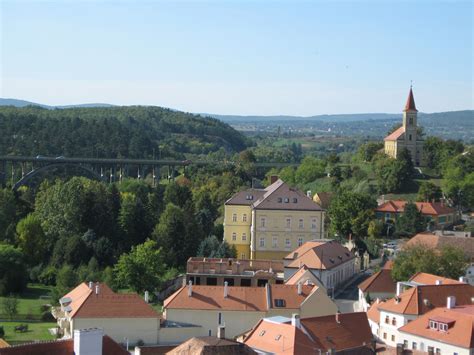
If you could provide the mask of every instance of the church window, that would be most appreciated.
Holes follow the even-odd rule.
[[[409,119],[409,124],[412,125],[413,125],[413,119],[411,116]]]
[[[409,135],[409,139],[411,142],[412,138],[412,135],[410,133]]]

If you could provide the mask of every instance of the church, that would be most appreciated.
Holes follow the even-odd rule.
[[[403,121],[402,126],[384,138],[384,152],[389,156],[396,159],[399,155],[403,148],[407,148],[410,153],[415,166],[421,166],[423,162],[423,142],[422,137],[418,135],[417,128],[417,114],[418,110],[416,108],[412,88],[411,86],[403,114]]]

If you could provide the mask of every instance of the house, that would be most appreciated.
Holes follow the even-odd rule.
[[[137,294],[130,294],[114,293],[105,283],[82,283],[60,299],[61,306],[53,309],[51,314],[56,318],[60,331],[65,339],[73,336],[75,330],[101,327],[106,335],[118,342],[123,342],[125,338],[132,344],[142,341],[146,344],[156,344],[158,340],[158,333],[160,325],[160,315]]]
[[[446,305],[434,309],[415,320],[405,325],[399,329],[400,336],[399,341],[407,349],[424,351],[433,354],[460,354],[471,355],[474,351],[474,305],[465,305],[457,306],[455,298],[448,298]]]
[[[403,115],[402,126],[384,138],[384,150],[385,154],[395,159],[397,159],[403,149],[407,149],[410,153],[412,159],[415,166],[419,166],[423,165],[423,140],[421,136],[418,132],[417,119],[417,111],[415,104],[412,88],[411,86],[405,107],[403,111]]]
[[[282,284],[284,281],[284,265],[282,260],[257,260],[243,259],[191,257],[187,263],[187,270],[186,274],[187,282],[192,281],[193,285],[216,285],[223,286],[225,281],[230,286],[265,286],[266,283],[273,283]]]
[[[316,275],[326,289],[331,290],[335,289],[351,278],[355,273],[355,256],[346,248],[336,241],[330,240],[313,240],[305,243],[292,252],[285,256],[284,260],[285,268],[284,272],[285,276],[285,281],[289,279],[304,265]]]
[[[427,273],[420,272],[416,272],[409,280],[409,282],[418,285],[429,285],[452,284],[460,284],[465,283],[465,282],[452,279],[435,275]]]
[[[271,317],[260,320],[252,330],[245,338],[244,343],[261,354],[320,354],[324,353],[349,354],[372,354],[372,336],[365,312],[347,313],[320,317],[302,318],[295,314],[291,318],[283,317]]]
[[[358,285],[359,293],[359,309],[365,311],[368,309],[371,301],[377,299],[384,300],[395,296],[396,290],[396,282],[391,275],[393,262],[390,260],[385,263],[382,269],[375,273]]]
[[[446,205],[445,202],[414,202],[418,210],[424,217],[427,224],[429,223],[438,228],[443,228],[453,224],[459,220],[458,214],[456,210]],[[388,223],[394,223],[401,214],[403,214],[407,201],[403,200],[390,200],[384,202],[378,206],[375,210],[376,217],[383,222]]]
[[[380,299],[376,299],[370,306],[367,311],[367,316],[370,328],[375,338],[378,338],[380,326],[380,313],[379,306],[385,302],[386,301],[381,301]]]
[[[313,201],[315,202],[324,209],[327,210],[329,207],[334,194],[333,192],[317,192],[313,197]]]
[[[254,355],[258,354],[248,346],[242,343],[237,342],[217,337],[210,336],[206,337],[194,337],[183,343],[165,354],[170,355],[244,355]]]
[[[120,355],[129,355],[130,353],[111,338],[103,333],[103,329],[94,328],[89,329],[76,329],[72,338],[60,340],[29,343],[0,348],[0,355],[22,355],[26,354],[31,355]]]
[[[380,313],[379,328],[379,333],[375,335],[386,344],[390,346],[396,346],[400,341],[399,328],[405,325],[437,307],[442,307],[446,305],[446,301],[448,297],[455,297],[457,304],[462,305],[471,305],[474,294],[474,287],[465,283],[455,284],[425,285],[414,285],[410,283],[399,282],[397,285],[397,293],[395,297],[377,306]],[[403,291],[404,286],[409,288]]]
[[[304,285],[315,285],[319,287],[323,287],[324,288],[323,284],[316,274],[310,269],[305,265],[304,265],[288,279],[285,282],[286,285],[296,285],[300,283]]]
[[[295,248],[312,239],[321,238],[324,234],[324,210],[308,196],[298,190],[291,187],[276,177],[272,177],[272,184],[264,189],[250,189],[239,192],[225,202],[224,231],[224,240],[236,247],[238,259],[255,259],[278,260],[282,258]]]
[[[448,246],[458,248],[463,250],[467,259],[472,261],[474,258],[474,238],[465,237],[461,236],[444,236],[433,234],[428,232],[424,232],[416,235],[406,242],[403,246],[403,248],[419,245],[434,250],[441,251],[443,247]]]
[[[267,284],[263,287],[202,286],[189,284],[179,290],[165,301],[163,305],[163,316],[166,324],[170,324],[169,332],[174,334],[165,335],[163,326],[160,330],[160,343],[162,344],[186,340],[191,337],[208,336],[214,335],[218,326],[225,325],[226,338],[233,338],[251,328],[262,318],[278,315],[287,316],[297,313],[304,317],[328,315],[337,313],[337,307],[327,295],[325,290],[316,286],[304,285],[285,285]],[[172,323],[179,325],[171,328]]]

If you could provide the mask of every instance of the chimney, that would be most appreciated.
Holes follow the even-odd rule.
[[[292,326],[300,329],[301,327],[301,323],[299,314],[294,313],[296,314],[292,314],[291,323]]]
[[[396,295],[397,297],[401,295],[400,294],[402,293],[402,284],[401,282],[397,282],[396,289]]]
[[[217,338],[221,339],[225,339],[225,325],[219,325],[217,329]]]
[[[97,281],[95,288],[95,294],[98,295],[100,290],[99,284]]]
[[[435,285],[441,285],[442,284],[442,280],[437,279],[435,282]]]
[[[74,330],[73,340],[74,354],[77,355],[102,355],[103,333],[103,329],[97,328],[90,328],[88,329],[78,329]]]
[[[455,296],[451,296],[447,297],[447,308],[450,309],[454,308],[456,304],[456,300]]]
[[[270,183],[272,184],[276,182],[278,180],[278,176],[276,175],[271,175],[270,179]]]
[[[188,287],[188,297],[191,297],[192,295],[192,282],[193,281],[189,280]]]
[[[93,287],[93,282],[91,281],[89,281],[89,287],[92,291]]]
[[[145,291],[144,295],[144,299],[146,303],[149,303],[149,291]]]
[[[226,280],[224,283],[224,298],[227,298],[228,296],[228,283]]]
[[[312,191],[310,190],[308,190],[306,195],[308,196],[306,197],[312,198]]]
[[[336,323],[339,324],[340,324],[340,316],[341,312],[337,311],[336,316],[335,314]]]
[[[298,282],[297,287],[297,291],[298,295],[301,295],[302,293],[302,283],[300,282]]]

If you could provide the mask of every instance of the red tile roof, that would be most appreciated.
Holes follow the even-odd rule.
[[[355,256],[345,247],[335,241],[311,241],[305,243],[301,246],[286,256],[284,259],[289,262],[287,266],[289,268],[298,268],[298,269],[304,265],[311,269],[318,269],[329,270],[355,258]]]
[[[71,318],[160,318],[159,314],[137,294],[125,294],[113,292],[106,284],[99,283],[99,294],[95,294],[95,283],[92,291],[86,283],[82,283],[63,297],[69,297],[73,300],[70,304],[72,310],[69,314]]]
[[[403,126],[401,126],[393,132],[384,138],[384,141],[394,141],[401,137],[405,132],[405,130]]]
[[[303,265],[300,269],[289,278],[285,282],[286,285],[297,285],[305,274],[310,273],[310,276],[314,277],[317,286],[321,287],[322,283],[318,276],[317,276],[305,265]]]
[[[184,309],[217,310],[247,311],[265,312],[269,310],[267,302],[267,291],[269,294],[271,303],[270,308],[275,308],[275,299],[283,299],[286,305],[284,309],[298,309],[303,301],[313,292],[318,288],[315,286],[302,285],[302,295],[297,294],[298,285],[277,285],[273,284],[266,287],[228,287],[228,296],[224,298],[224,286],[214,286],[192,285],[192,296],[188,297],[188,290],[189,286],[184,286],[164,301],[163,307],[166,309]]]
[[[393,279],[391,275],[391,269],[386,269],[384,268],[379,271],[368,278],[358,285],[358,288],[365,293],[391,293],[395,294],[396,290],[396,283]]]
[[[229,355],[227,354],[236,355],[251,355],[258,354],[248,346],[242,343],[210,336],[208,337],[194,337],[188,340],[166,353],[168,355]]]
[[[26,354],[31,355],[72,355],[74,352],[74,346],[73,339],[68,339],[66,340],[62,340],[32,343],[17,345],[4,348],[0,348],[0,355],[22,355]],[[129,355],[129,353],[112,339],[106,335],[103,338],[103,355]]]
[[[392,298],[379,306],[380,310],[401,314],[421,315],[431,310],[436,307],[442,307],[446,305],[447,297],[452,296],[456,296],[456,303],[460,305],[470,305],[474,296],[474,286],[467,284],[442,284],[440,285],[422,285],[410,288],[400,294],[400,296]]]
[[[416,109],[413,92],[411,86],[410,89],[406,104],[404,110],[405,111],[419,111]]]
[[[369,309],[368,308],[367,315],[368,319],[378,324],[380,321],[380,313],[379,306],[386,302],[385,301],[381,301],[375,300],[377,301],[373,302]]]
[[[425,233],[419,233],[413,237],[403,245],[403,248],[411,247],[417,245],[436,250],[440,251],[443,247],[448,246],[458,248],[463,250],[467,258],[474,259],[474,238],[469,237],[455,236],[440,236],[427,232]]]
[[[462,282],[448,278],[443,277],[427,273],[419,272],[418,272],[412,276],[409,280],[409,281],[417,283],[424,285],[435,285],[437,281],[440,281],[442,285],[443,284],[462,284]]]
[[[455,209],[447,206],[443,203],[439,202],[414,202],[420,212],[425,215],[441,215],[452,214],[456,212]],[[404,208],[408,201],[400,200],[390,200],[378,206],[374,211],[380,212],[404,213]]]
[[[449,309],[442,307],[434,309],[424,315],[398,329],[402,333],[406,333],[459,347],[471,349],[474,348],[474,305],[460,306]],[[429,328],[429,320],[434,320],[446,323],[452,322],[448,331],[441,331]]]

